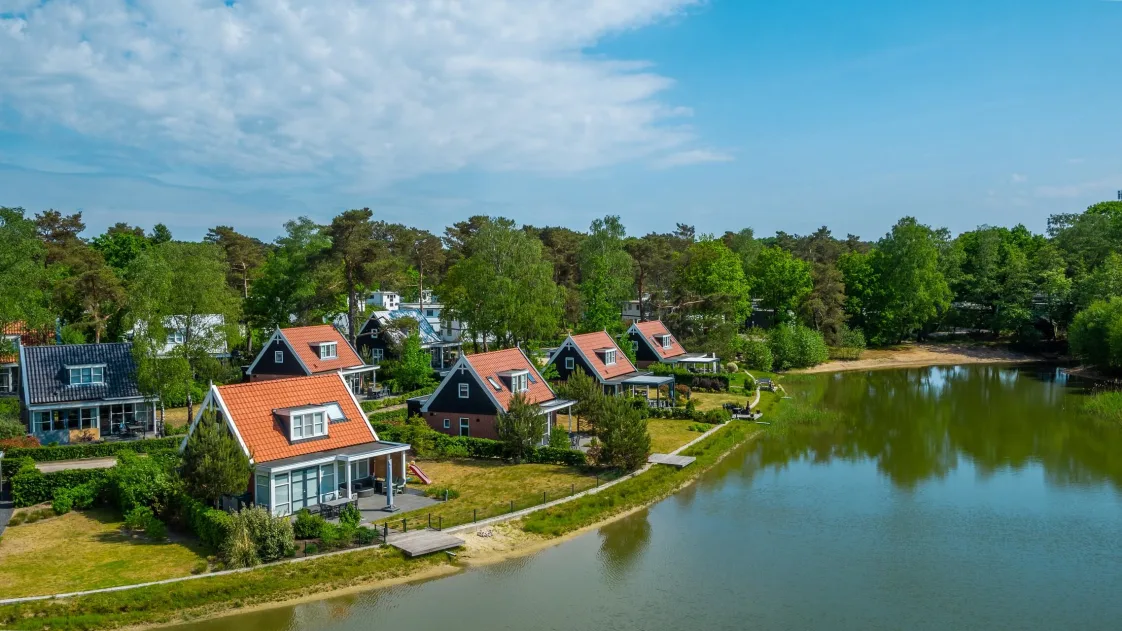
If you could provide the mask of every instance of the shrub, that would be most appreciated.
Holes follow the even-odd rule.
[[[252,472],[248,459],[231,431],[214,413],[209,412],[204,414],[186,443],[182,458],[181,474],[186,485],[192,494],[202,500],[212,503],[225,495],[239,495],[244,492],[246,483]]]
[[[774,360],[774,368],[781,370],[810,367],[825,362],[829,356],[829,351],[821,334],[814,330],[801,325],[788,323],[776,326],[769,331],[769,343]]]
[[[772,371],[774,362],[773,354],[771,349],[766,340],[757,339],[754,337],[750,337],[744,341],[743,357],[747,368],[757,370],[768,372]]]
[[[167,538],[167,527],[162,521],[153,516],[145,526],[144,531],[147,538],[153,541],[165,541]]]
[[[73,506],[73,501],[71,497],[69,489],[65,488],[56,488],[53,493],[54,497],[51,506],[56,515],[62,515],[70,512]]]
[[[11,415],[0,413],[0,440],[22,439],[26,437],[28,433],[26,427],[15,414]],[[20,445],[10,445],[13,447]]]
[[[675,389],[676,397],[680,400],[688,400],[691,395],[691,389],[688,385],[682,384],[675,384]]]
[[[206,573],[209,568],[209,563],[205,560],[198,560],[190,572],[194,575]]]
[[[294,535],[296,539],[312,539],[320,537],[323,525],[327,523],[325,519],[319,515],[314,515],[306,509],[302,509],[296,515],[293,523]]]
[[[329,550],[343,545],[342,536],[339,525],[329,523],[325,523],[321,531],[320,538],[320,542],[325,550]]]
[[[28,457],[37,462],[42,462],[116,456],[119,452],[147,453],[164,452],[177,450],[182,439],[173,437],[121,442],[99,442],[14,449],[6,452],[5,462],[10,458]]]
[[[378,535],[376,530],[366,527],[358,527],[354,534],[354,542],[358,545],[371,545],[377,540]]]
[[[752,394],[756,389],[757,384],[755,378],[750,375],[746,374],[744,380],[744,389],[747,394]]]
[[[10,480],[11,488],[11,498],[16,508],[31,506],[53,500],[55,488],[70,489],[94,480],[100,480],[106,477],[109,470],[103,469],[76,469],[45,473],[39,472],[35,467],[35,462],[25,458]]]
[[[361,522],[361,513],[355,504],[351,503],[343,506],[339,514],[339,520],[341,525],[345,526],[349,526],[356,529]]]
[[[701,419],[705,423],[718,425],[723,424],[731,420],[731,415],[727,410],[721,409],[713,409],[702,414]]]
[[[608,398],[601,403],[592,420],[602,444],[597,460],[600,465],[631,470],[637,469],[645,463],[650,451],[651,440],[647,428],[647,422],[644,414],[632,407],[626,400],[619,398]]]
[[[180,491],[173,494],[169,500],[168,513],[171,520],[195,534],[204,544],[215,550],[221,550],[230,537],[233,526],[233,517],[228,513],[208,507],[184,492]]]
[[[311,555],[316,554],[320,551],[317,545],[313,543],[307,543],[304,548],[305,555]]]
[[[290,556],[295,549],[293,526],[286,518],[272,516],[264,507],[255,506],[243,509],[232,515],[232,526],[229,536],[222,549],[227,565],[231,567],[250,567],[261,562],[271,562]]]
[[[0,450],[7,451],[18,449],[30,449],[37,448],[41,445],[37,437],[30,436],[26,436],[9,438],[0,440]]]
[[[725,367],[726,372],[730,373],[734,373],[734,374],[739,372],[739,366],[734,362],[728,362]]]
[[[83,484],[73,487],[68,491],[74,508],[83,510],[91,508],[98,500],[104,484],[104,479],[94,478]]]
[[[569,449],[571,445],[570,437],[567,431],[555,428],[552,428],[549,438],[549,447],[555,449]]]
[[[1109,301],[1096,301],[1076,315],[1068,331],[1068,338],[1072,354],[1086,364],[1110,371],[1116,371],[1122,368],[1122,298],[1114,298]]]
[[[125,515],[125,528],[131,531],[139,531],[144,530],[148,523],[155,518],[154,514],[151,508],[147,506],[138,506],[129,511]]]
[[[178,480],[168,459],[153,457],[142,458],[130,451],[121,451],[118,455],[118,465],[108,470],[106,477],[106,492],[109,499],[122,513],[126,513],[140,506],[151,506],[158,512],[162,511],[172,494],[178,487]]]

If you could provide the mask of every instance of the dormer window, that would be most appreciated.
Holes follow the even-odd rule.
[[[603,355],[604,359],[604,363],[607,365],[612,365],[616,364],[616,351],[613,349],[609,349],[604,351]]]
[[[663,349],[669,349],[672,344],[672,337],[668,334],[664,334],[657,337]]]
[[[325,342],[319,344],[318,350],[320,359],[332,359],[337,358],[337,342]]]
[[[524,369],[513,369],[499,372],[498,375],[507,385],[512,393],[516,393],[529,391],[529,372]]]
[[[326,412],[323,409],[306,411],[299,413],[292,413],[290,417],[290,441],[296,441],[303,440],[327,435],[327,431]]]
[[[99,384],[103,384],[104,380],[105,364],[100,365],[68,366],[70,385]]]

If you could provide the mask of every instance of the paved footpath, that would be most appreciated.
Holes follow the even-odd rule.
[[[50,473],[64,470],[83,469],[103,469],[115,467],[117,461],[115,457],[105,457],[103,458],[93,458],[77,460],[56,461],[36,463],[36,468],[43,473]]]

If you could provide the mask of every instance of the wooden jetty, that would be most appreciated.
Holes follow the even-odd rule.
[[[663,464],[676,467],[680,469],[685,467],[695,462],[696,458],[688,456],[661,454],[651,454],[648,458],[648,462],[652,464]]]
[[[410,558],[459,547],[465,544],[464,540],[437,530],[424,529],[407,532],[391,532],[387,539],[387,544],[401,550]]]

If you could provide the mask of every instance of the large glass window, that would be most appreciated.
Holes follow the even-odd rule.
[[[470,422],[468,418],[460,418],[459,423],[459,436],[470,436]]]
[[[93,429],[99,427],[99,409],[95,407],[93,408],[82,408],[80,412],[80,429]]]
[[[284,473],[276,475],[274,483],[275,506],[273,511],[275,515],[281,516],[291,514],[289,474]]]
[[[0,368],[0,392],[14,392],[15,388],[14,385],[15,381],[14,376],[14,371],[9,368]]]
[[[52,422],[52,411],[36,411],[31,413],[32,425],[33,432],[40,433],[51,431],[53,429]]]
[[[255,503],[259,506],[267,508],[270,506],[270,477],[265,474],[256,474],[255,495]]]
[[[372,359],[376,361],[382,361],[384,358],[384,349],[378,348],[372,348],[371,353]]]
[[[335,464],[328,464],[320,466],[320,471],[319,492],[321,496],[325,496],[324,500],[328,501],[333,498],[338,489],[335,480]],[[331,498],[326,496],[331,495]]]
[[[367,458],[362,460],[351,462],[351,476],[352,480],[362,480],[368,478],[370,475],[370,462]]]

